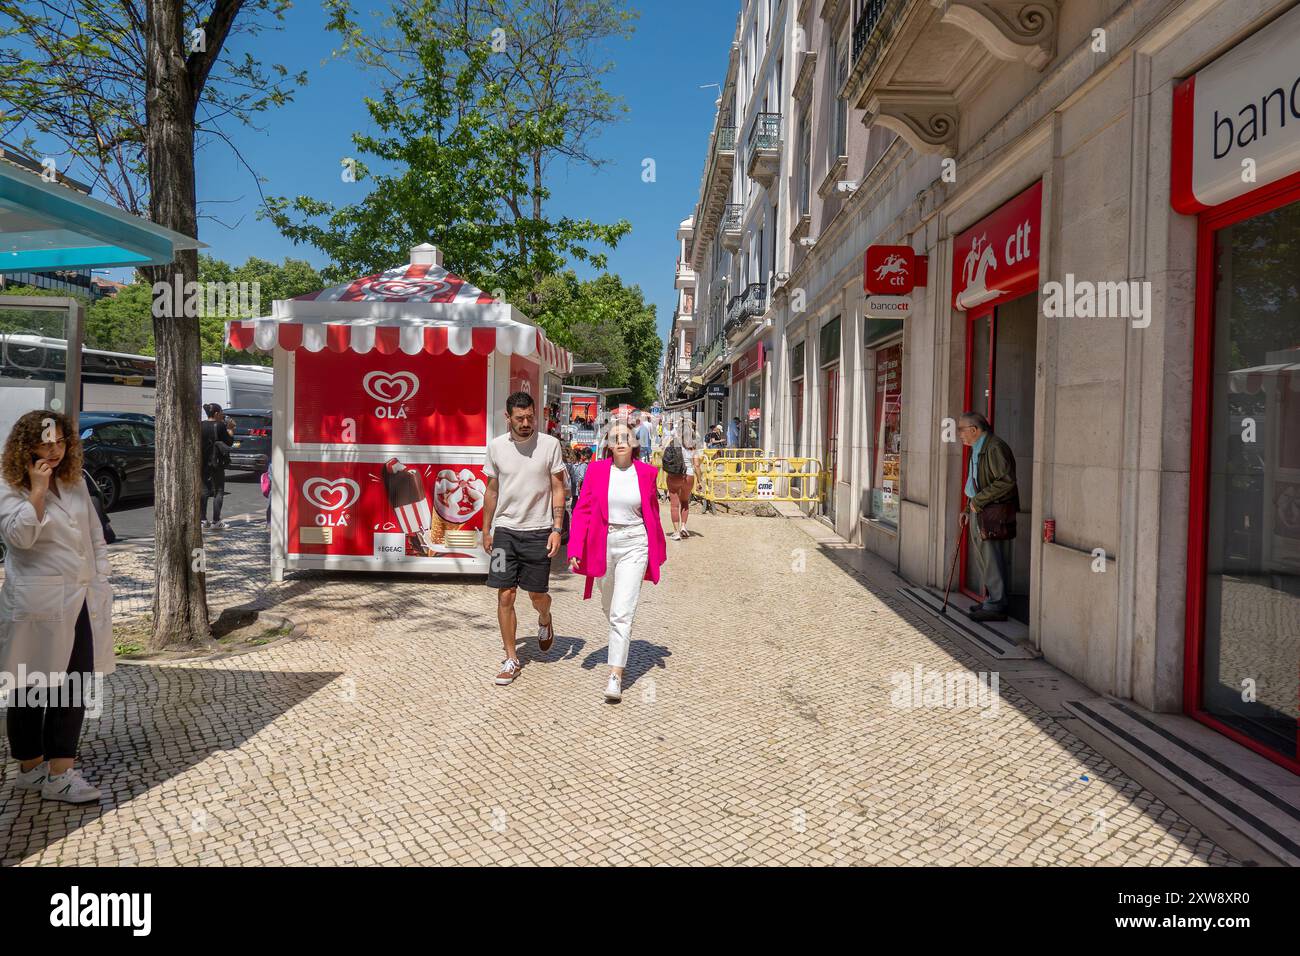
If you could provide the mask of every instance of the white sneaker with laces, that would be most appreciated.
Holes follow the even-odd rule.
[[[681,540],[681,536],[680,532],[675,531],[669,535],[669,540],[679,541]]]
[[[101,791],[90,784],[81,776],[80,771],[74,767],[59,776],[49,775],[42,787],[41,792],[42,798],[71,803],[83,803],[97,801],[102,797]]]
[[[616,702],[621,700],[621,676],[611,673],[604,693],[606,701],[611,702]]]
[[[48,775],[48,764],[43,762],[30,770],[25,772],[20,769],[15,779],[15,790],[36,791],[40,790]]]

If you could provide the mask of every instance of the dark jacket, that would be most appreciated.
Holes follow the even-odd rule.
[[[1004,440],[989,432],[986,436],[979,458],[976,471],[977,494],[971,499],[971,504],[976,511],[982,510],[987,505],[1008,500],[1013,501],[1018,512],[1019,506],[1015,459],[1010,447]]]
[[[233,438],[226,423],[209,419],[201,422],[201,467],[205,474],[215,470],[223,469],[229,461],[228,455],[233,445]]]

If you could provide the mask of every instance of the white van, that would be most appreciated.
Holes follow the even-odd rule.
[[[271,409],[273,401],[273,372],[270,367],[246,365],[206,364],[202,368],[202,392],[201,405],[215,403],[224,408],[259,409]]]

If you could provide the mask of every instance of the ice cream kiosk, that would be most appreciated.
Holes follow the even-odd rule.
[[[319,569],[487,573],[490,559],[482,547],[485,445],[505,430],[504,403],[511,392],[523,390],[535,396],[540,428],[544,375],[570,371],[573,359],[514,309],[443,269],[441,253],[430,244],[413,247],[409,264],[293,299],[273,301],[271,317],[226,323],[230,347],[268,351],[274,354],[274,385],[271,514],[272,578],[281,581],[286,570]]]

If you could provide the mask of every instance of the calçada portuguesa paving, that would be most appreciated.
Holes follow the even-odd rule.
[[[7,759],[0,783],[0,861],[6,864],[843,864],[1232,865],[1226,852],[1004,682],[995,708],[898,707],[891,674],[979,670],[978,662],[894,593],[899,582],[886,569],[855,579],[788,520],[697,515],[692,539],[670,543],[663,584],[644,588],[621,705],[604,704],[605,636],[599,601],[581,602],[581,578],[553,576],[557,638],[549,655],[538,654],[532,609],[520,598],[523,674],[510,688],[492,683],[500,655],[493,595],[478,579],[317,574],[267,584],[265,526],[239,525],[210,540],[209,583],[213,608],[258,607],[305,625],[307,635],[234,656],[198,662],[123,664],[109,681],[103,716],[86,724],[82,763],[87,776],[107,793],[100,805],[71,809],[13,789],[14,764]],[[151,580],[147,547],[114,550],[119,614],[145,605]]]

